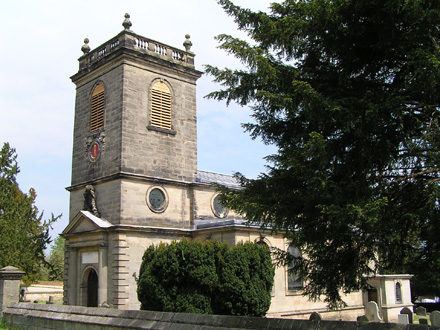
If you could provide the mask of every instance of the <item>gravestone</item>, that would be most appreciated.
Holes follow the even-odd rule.
[[[419,324],[427,325],[428,324],[428,320],[425,318],[420,318],[419,320]]]
[[[357,318],[357,322],[361,323],[364,322],[369,322],[368,317],[365,315],[361,315],[363,316],[358,316]]]
[[[401,324],[409,324],[409,318],[408,314],[399,314],[398,317],[398,323]]]
[[[400,314],[404,314],[408,315],[408,320],[411,325],[413,322],[413,312],[408,308],[407,307],[403,308],[400,312]]]
[[[440,312],[438,311],[432,311],[434,312],[430,313],[430,317],[431,325],[439,327],[440,325]]]
[[[418,306],[415,310],[415,313],[418,315],[422,316],[426,316],[426,308],[422,306]]]
[[[370,322],[381,322],[382,320],[380,316],[379,315],[379,311],[377,303],[373,301],[369,301],[365,306],[365,314]]]
[[[312,312],[309,318],[310,321],[318,321],[322,320],[322,319],[321,315],[317,312],[313,312],[313,314]]]

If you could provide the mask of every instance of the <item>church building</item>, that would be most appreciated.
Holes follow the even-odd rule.
[[[197,135],[196,82],[202,73],[196,69],[189,35],[185,36],[182,50],[139,35],[130,30],[131,24],[127,13],[123,24],[124,30],[92,51],[86,38],[82,47],[83,54],[79,59],[79,71],[71,77],[76,88],[71,185],[67,189],[70,193],[70,210],[69,223],[61,235],[66,239],[65,260],[64,304],[86,306],[108,306],[119,309],[139,309],[136,281],[144,252],[148,246],[186,238],[197,240],[217,240],[232,245],[243,241],[260,242],[294,253],[300,253],[286,241],[281,234],[275,236],[256,227],[246,225],[246,220],[221,205],[212,182],[239,189],[233,176],[197,170]],[[328,311],[324,302],[312,302],[302,295],[302,282],[285,267],[277,267],[275,274],[271,305],[267,317],[306,318],[315,310],[328,319],[353,319],[365,313],[364,306],[368,300],[375,300],[381,311],[381,317],[385,320],[394,318],[397,310],[411,305],[408,275],[384,276],[373,279],[371,292],[356,292],[344,297],[347,307],[340,311]]]

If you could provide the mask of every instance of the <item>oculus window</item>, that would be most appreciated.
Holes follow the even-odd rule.
[[[222,203],[221,202],[220,197],[217,193],[212,199],[211,203],[211,207],[212,211],[216,217],[220,218],[224,218],[227,216],[228,212],[228,211]]]
[[[160,213],[165,211],[168,205],[168,197],[167,193],[165,189],[161,187],[156,186],[149,189],[148,190],[146,196],[146,200],[147,204],[151,211],[155,212],[156,213]]]

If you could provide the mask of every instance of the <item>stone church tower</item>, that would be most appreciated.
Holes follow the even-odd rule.
[[[144,252],[149,245],[186,238],[200,240],[218,240],[232,245],[245,241],[261,242],[283,250],[295,251],[295,247],[289,246],[281,233],[273,235],[247,223],[243,218],[226,209],[219,203],[213,182],[233,188],[240,188],[234,178],[228,175],[197,170],[197,138],[196,81],[202,75],[195,67],[188,34],[181,50],[141,36],[130,30],[131,24],[127,13],[123,31],[92,51],[86,38],[82,48],[83,54],[79,59],[79,71],[70,78],[76,86],[76,95],[71,184],[67,189],[70,193],[70,210],[69,223],[61,235],[65,238],[64,304],[86,306],[109,306],[120,309],[139,309],[136,291],[136,281]],[[267,316],[306,318],[313,310],[328,314],[330,319],[345,314],[353,318],[363,313],[363,305],[372,294],[359,292],[346,296],[347,309],[336,313],[328,311],[324,303],[315,303],[302,296],[302,281],[294,274],[289,273],[288,266],[276,268],[271,306]],[[389,313],[410,302],[409,279],[405,276],[376,279],[373,285],[379,306]],[[394,286],[402,291],[401,300],[396,307],[380,300],[381,294]]]
[[[226,220],[236,218],[232,213],[228,215],[216,198],[216,193],[209,183],[218,182],[232,186],[237,185],[230,176],[201,171],[197,171],[196,81],[202,74],[195,69],[189,34],[183,43],[184,51],[138,35],[130,30],[131,23],[127,14],[123,31],[96,49],[90,50],[87,38],[82,49],[84,55],[79,58],[79,71],[71,77],[76,86],[76,96],[71,186],[66,189],[70,192],[70,211],[69,224],[62,234],[66,239],[65,304],[95,306],[105,303],[118,308],[138,308],[135,277],[139,269],[143,253],[149,245],[194,236],[200,226],[207,228],[211,220]],[[201,225],[196,223],[201,219],[205,222]]]

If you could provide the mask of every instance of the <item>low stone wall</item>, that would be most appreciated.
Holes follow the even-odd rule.
[[[8,326],[20,329],[30,329],[34,330],[45,329],[88,329],[92,330],[117,329],[157,329],[170,330],[175,329],[186,330],[257,329],[328,330],[411,330],[440,330],[440,327],[429,327],[425,325],[406,325],[387,323],[362,323],[339,321],[316,321],[268,318],[258,318],[229,316],[171,313],[146,311],[119,310],[107,308],[93,308],[73,306],[35,304],[29,303],[13,303],[3,312],[3,319]]]

